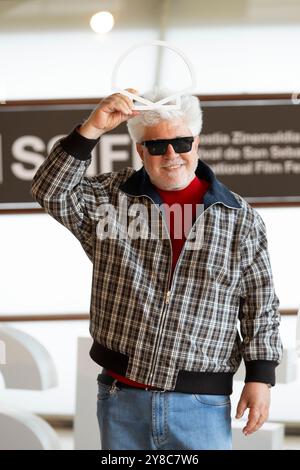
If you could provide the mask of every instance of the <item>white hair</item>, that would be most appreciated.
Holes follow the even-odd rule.
[[[200,101],[196,96],[190,95],[181,95],[181,106],[179,110],[172,110],[164,109],[140,111],[140,114],[127,121],[127,126],[129,134],[132,140],[136,142],[140,142],[143,140],[144,130],[145,127],[156,125],[163,120],[167,120],[171,121],[180,119],[185,123],[194,137],[200,134],[202,127],[202,111]],[[175,93],[167,89],[155,89],[144,94],[143,97],[154,102],[158,101]],[[167,103],[167,104],[171,104],[175,103],[175,100]]]

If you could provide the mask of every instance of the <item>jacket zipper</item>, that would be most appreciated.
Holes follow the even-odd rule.
[[[163,332],[165,317],[165,312],[167,309],[169,302],[170,304],[170,299],[172,288],[174,282],[175,276],[180,260],[183,255],[185,249],[184,245],[183,248],[176,263],[174,273],[173,273],[171,285],[169,281],[170,279],[170,273],[171,269],[169,269],[168,281],[167,286],[168,284],[168,289],[166,293],[164,306],[162,314],[162,319],[159,326],[159,331]],[[155,370],[160,342],[162,335],[157,337],[154,348],[154,352],[151,369],[150,370],[149,378],[147,381],[148,384],[151,381]],[[190,229],[190,230],[186,239],[187,241],[193,228],[199,219],[209,207],[211,207],[218,203],[214,203],[206,209],[199,215]],[[170,237],[168,237],[171,250],[171,267],[172,265],[173,255],[172,246],[171,242]],[[162,217],[163,222],[167,228],[163,215]]]
[[[170,237],[168,236],[171,254],[171,261],[169,264],[168,278],[167,285],[167,291],[164,296],[165,299],[164,303],[164,307],[162,312],[158,331],[163,331],[165,318],[165,312],[170,301],[171,288],[170,283],[173,255],[172,245]],[[150,368],[149,378],[147,380],[147,385],[151,381],[154,373],[157,355],[161,337],[157,336],[154,347],[153,351],[152,360],[152,365]],[[167,233],[169,234],[169,231],[163,216],[162,214],[162,219],[164,224],[167,229]],[[175,268],[176,271],[176,265]]]

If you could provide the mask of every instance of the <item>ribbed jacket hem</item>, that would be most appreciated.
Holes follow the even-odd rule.
[[[232,394],[233,373],[215,372],[202,372],[179,370],[175,387],[172,391],[177,392],[199,394],[205,394],[228,395]],[[128,363],[128,356],[116,351],[111,350],[95,341],[94,342],[90,351],[90,357],[98,364],[104,368],[112,371],[125,377]]]
[[[245,361],[246,375],[245,382],[259,382],[268,383],[274,386],[276,381],[275,374],[275,369],[278,365],[278,362],[274,361],[264,360],[255,360],[251,361]]]
[[[80,124],[78,124],[69,135],[68,135],[59,141],[63,149],[70,155],[71,155],[77,159],[82,160],[87,160],[91,157],[91,153],[94,148],[99,141],[100,137],[96,139],[90,139],[85,137],[80,134],[77,130],[80,126]]]

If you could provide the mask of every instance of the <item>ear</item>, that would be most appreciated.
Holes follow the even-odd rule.
[[[193,144],[195,145],[196,149],[196,151],[199,145],[200,139],[199,135],[198,135],[194,137],[194,141]]]
[[[138,143],[136,143],[136,149],[142,161],[144,161],[143,147],[142,144]]]

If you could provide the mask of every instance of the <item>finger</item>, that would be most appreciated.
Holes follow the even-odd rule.
[[[247,402],[244,400],[240,400],[238,404],[236,414],[236,418],[238,419],[242,417],[244,413],[247,408]]]
[[[131,101],[129,107],[126,97],[118,93],[115,94],[102,100],[101,105],[103,111],[110,113],[117,111],[121,112],[126,118],[130,116],[131,117],[135,117],[140,112],[137,110],[132,110],[133,103]]]
[[[119,111],[126,116],[131,114],[131,110],[126,103],[122,100],[119,100],[115,102],[115,109]]]
[[[133,106],[133,98],[131,98],[125,95],[121,95],[127,100],[127,102],[130,107],[130,110]],[[137,90],[133,88],[127,88],[124,90],[128,91],[133,94],[138,94],[138,90]]]
[[[252,430],[253,431],[249,431],[248,434],[251,434],[255,432],[262,427],[262,426],[265,422],[267,418],[265,415],[261,415],[257,423]]]
[[[140,111],[136,110],[132,110],[132,112],[130,116],[128,117],[128,121],[129,120],[135,117],[140,114]]]
[[[244,429],[243,430],[244,434],[246,435],[250,433],[256,425],[260,417],[260,412],[257,408],[253,407],[249,409],[250,410],[247,423]]]
[[[130,99],[125,96],[121,94],[119,94],[116,96],[116,100],[124,105],[128,112],[131,112],[132,102]]]
[[[101,103],[103,107],[108,107],[106,108],[110,111],[108,112],[112,112],[116,109],[120,110],[119,109],[119,104],[123,105],[124,107],[124,111],[122,111],[126,114],[130,114],[131,110],[131,107],[128,102],[123,95],[119,93],[114,93],[116,94],[111,95],[103,100]]]
[[[253,429],[252,432],[256,432],[267,420],[269,415],[269,408],[267,407],[262,407],[260,410],[260,416],[258,421],[256,425]]]
[[[101,110],[108,113],[113,113],[117,111],[121,112],[122,114],[126,114],[129,112],[128,109],[123,101],[115,97],[117,96],[115,94],[114,97],[110,97],[105,99],[101,102]]]
[[[121,93],[118,93],[114,96],[116,96],[124,101],[129,108],[130,110],[133,106],[133,99]],[[127,89],[125,90],[132,91],[132,92],[137,90],[131,89]]]
[[[138,90],[137,90],[133,88],[127,88],[124,90],[128,91],[133,94],[138,94]]]

